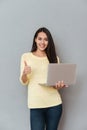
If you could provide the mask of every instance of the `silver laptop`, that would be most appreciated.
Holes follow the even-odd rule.
[[[76,64],[66,63],[59,63],[61,64],[55,63],[52,63],[48,64],[47,81],[46,83],[38,83],[43,86],[43,85],[46,86],[51,86],[55,85],[56,82],[61,81],[63,80],[64,82],[64,84],[70,85],[75,84],[76,80]]]

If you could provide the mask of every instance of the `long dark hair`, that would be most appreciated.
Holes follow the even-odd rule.
[[[43,27],[41,28],[39,28],[36,32],[33,39],[33,43],[32,47],[31,52],[33,52],[37,50],[37,46],[35,40],[38,35],[38,33],[43,32],[47,35],[48,41],[48,45],[46,49],[45,50],[47,57],[49,61],[49,63],[57,63],[57,58],[55,48],[54,42],[52,36],[50,32],[47,28]]]

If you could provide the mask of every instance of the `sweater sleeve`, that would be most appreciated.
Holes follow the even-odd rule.
[[[27,75],[27,77],[28,79],[26,83],[23,82],[21,78],[23,73],[24,67],[24,63],[26,56],[25,52],[21,57],[20,66],[20,74],[19,79],[22,85],[23,85],[27,86],[29,82],[29,75]]]
[[[60,62],[60,60],[58,56],[57,57],[58,65]]]

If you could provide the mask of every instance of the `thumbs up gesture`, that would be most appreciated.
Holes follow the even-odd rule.
[[[29,66],[28,65],[26,61],[24,61],[24,67],[23,74],[26,75],[31,73],[31,67]]]

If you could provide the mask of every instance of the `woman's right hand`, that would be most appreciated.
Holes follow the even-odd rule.
[[[27,75],[31,73],[31,68],[27,63],[25,60],[24,63],[25,67],[24,65],[23,75]]]

